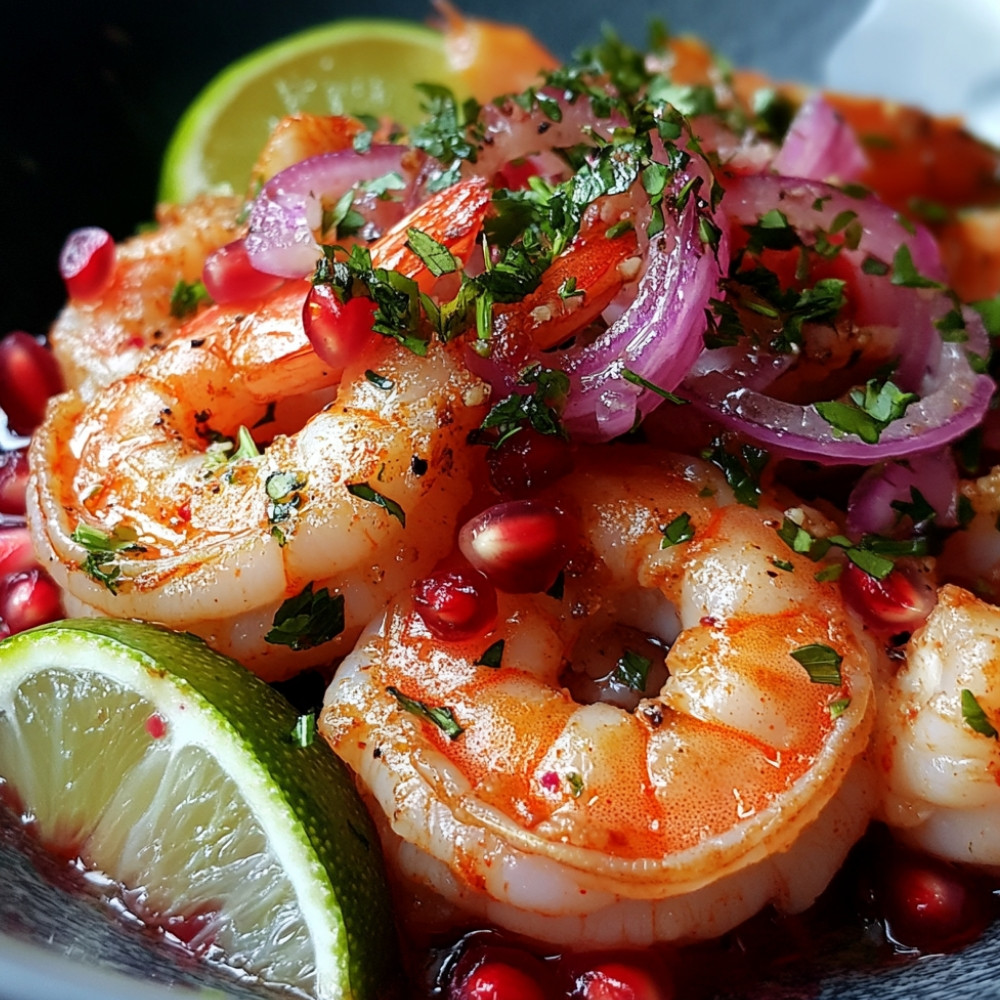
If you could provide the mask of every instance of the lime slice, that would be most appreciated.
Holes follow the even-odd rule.
[[[181,119],[167,147],[160,178],[160,199],[180,203],[206,191],[243,191],[247,186],[250,170],[274,125],[285,115],[296,112],[386,116],[407,125],[421,118],[420,95],[413,86],[421,82],[440,83],[458,90],[454,73],[447,67],[442,34],[413,22],[356,18],[310,29],[255,51],[221,71],[195,99]]]
[[[233,661],[213,652],[197,638],[136,622],[90,619],[62,621],[14,636],[0,643],[0,776],[44,843],[121,882],[138,902],[139,916],[187,941],[192,949],[267,983],[286,985],[318,998],[367,998],[380,995],[394,967],[395,933],[376,833],[345,768],[320,739],[306,745],[293,737],[298,716],[282,697]]]

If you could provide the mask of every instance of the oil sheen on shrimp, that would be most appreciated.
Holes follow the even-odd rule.
[[[166,345],[186,322],[171,312],[171,299],[179,282],[192,283],[200,279],[207,254],[237,238],[240,201],[234,197],[204,196],[184,206],[161,205],[157,213],[157,227],[117,244],[114,272],[110,285],[94,301],[69,300],[49,332],[49,338],[64,375],[65,383],[88,399],[117,378],[134,369],[152,345]]]
[[[580,527],[561,595],[503,596],[494,631],[471,641],[435,641],[407,596],[399,598],[341,665],[328,691],[319,726],[333,748],[354,768],[379,820],[388,854],[403,877],[490,921],[540,940],[578,946],[631,945],[717,936],[771,902],[788,911],[803,909],[821,891],[867,823],[874,803],[864,752],[873,716],[869,652],[856,636],[833,583],[816,580],[818,565],[790,551],[777,532],[785,512],[775,498],[761,498],[759,509],[737,503],[718,469],[699,460],[611,447],[584,457],[551,497]],[[630,649],[652,662],[644,686],[622,699],[616,666]],[[808,648],[840,658],[834,677],[815,677],[797,660]],[[685,519],[693,536],[665,547],[664,526]],[[503,640],[500,666],[485,665],[484,651]],[[437,724],[449,712],[458,729]]]
[[[40,560],[64,588],[69,612],[141,618],[194,632],[271,681],[344,652],[393,594],[431,566],[451,544],[458,509],[468,498],[465,437],[483,418],[485,391],[449,348],[434,344],[423,358],[378,335],[344,373],[333,372],[315,355],[302,328],[301,313],[307,282],[288,282],[250,316],[233,307],[213,306],[188,323],[181,336],[90,402],[71,392],[56,400],[32,442],[29,522]],[[297,643],[301,648],[266,640],[283,601],[327,589],[332,600],[343,598],[344,629],[330,641]]]
[[[874,757],[882,786],[882,817],[903,839],[938,857],[1000,870],[1000,745],[996,736],[1000,723],[1000,609],[951,583],[940,589],[936,607],[908,644],[905,664],[880,695]]]

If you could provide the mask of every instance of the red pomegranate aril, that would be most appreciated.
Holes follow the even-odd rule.
[[[546,995],[539,984],[526,972],[514,966],[501,961],[487,960],[476,968],[461,985],[455,995],[455,1000],[547,1000]]]
[[[982,883],[957,867],[930,857],[921,856],[901,848],[899,852],[888,858],[881,874],[881,904],[888,934],[897,944],[927,952],[946,951],[976,938],[987,926],[993,914],[992,895]]]
[[[526,428],[509,437],[498,447],[490,449],[486,457],[491,484],[500,493],[511,498],[521,498],[549,485],[570,472],[573,467],[573,459],[568,443],[560,437],[542,434],[530,428]]]
[[[38,565],[27,527],[23,525],[12,525],[0,528],[0,578],[23,572],[34,568]]]
[[[310,289],[303,308],[303,322],[306,333],[317,355],[334,369],[340,371],[362,351],[372,338],[374,318],[377,307],[373,301],[365,297],[357,297],[341,302],[331,285],[319,284]]]
[[[63,617],[60,591],[54,581],[38,567],[26,571],[12,574],[0,579],[0,617],[14,635],[35,626],[58,620]]]
[[[202,281],[212,300],[218,303],[229,303],[251,300],[263,297],[280,286],[284,279],[263,272],[253,267],[246,252],[244,239],[238,239],[214,251],[206,258],[202,274]]]
[[[497,598],[495,588],[484,575],[468,566],[439,570],[414,584],[412,592],[417,611],[431,633],[441,639],[458,641],[475,637],[488,631],[495,623],[497,615]]]
[[[636,966],[620,962],[605,962],[583,973],[577,980],[577,989],[580,1000],[672,1000],[673,988],[656,982],[648,972]]]
[[[898,566],[880,581],[854,564],[849,562],[840,578],[842,593],[849,607],[874,629],[894,632],[913,631],[923,623],[935,605],[935,590],[928,584],[914,579]]]
[[[109,233],[98,227],[84,227],[72,231],[65,240],[59,256],[59,269],[70,298],[84,301],[98,297],[109,285],[113,277],[116,253],[115,244]]]
[[[17,434],[29,435],[42,423],[48,399],[63,390],[63,379],[58,363],[47,347],[25,332],[15,331],[0,340],[0,406],[6,414],[9,428]]]
[[[26,448],[0,452],[0,514],[20,516],[26,512],[26,490],[29,471]]]
[[[498,589],[511,593],[542,593],[553,585],[565,564],[568,547],[568,519],[566,514],[554,505],[538,500],[519,500],[495,505],[468,521],[459,532],[459,548],[473,566],[488,576]]]

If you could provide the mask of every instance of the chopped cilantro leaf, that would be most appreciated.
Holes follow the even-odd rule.
[[[502,658],[506,640],[500,639],[489,646],[474,664],[491,668],[496,669],[501,666]]]
[[[344,596],[339,594],[332,597],[325,587],[314,593],[311,581],[299,594],[284,601],[275,614],[271,629],[264,637],[267,643],[289,646],[294,651],[310,649],[333,639],[344,630]]]
[[[565,437],[566,433],[559,418],[569,387],[569,379],[564,372],[533,365],[524,371],[518,380],[521,385],[535,385],[534,391],[527,393],[514,393],[497,403],[482,421],[481,430],[491,430],[496,432],[497,438],[492,442],[494,449],[527,425],[541,434]]]
[[[851,390],[848,402],[834,401],[820,401],[813,404],[818,414],[840,434],[852,434],[869,444],[877,443],[882,432],[893,422],[901,418],[909,405],[920,398],[914,393],[902,391],[889,380],[882,382],[872,378],[863,389]]]
[[[727,451],[720,439],[716,439],[710,448],[703,452],[702,457],[716,465],[722,471],[738,502],[754,508],[758,506],[761,493],[760,476],[770,457],[767,451],[748,444],[741,445],[736,454]]]
[[[349,483],[346,487],[349,493],[354,496],[382,507],[405,527],[406,521],[405,511],[397,502],[377,492],[367,483]]]
[[[659,547],[663,549],[687,542],[694,538],[695,534],[694,528],[691,524],[691,520],[689,512],[683,512],[666,525],[661,527],[662,538]]]
[[[461,262],[443,245],[425,233],[415,228],[408,228],[407,233],[407,245],[420,259],[435,278],[458,270]]]
[[[840,668],[843,657],[830,647],[823,644],[816,643],[801,647],[791,652],[792,657],[802,665],[808,673],[812,682],[839,686],[843,683]]]
[[[906,244],[901,244],[894,255],[891,277],[892,284],[912,288],[933,288],[937,289],[942,287],[939,282],[921,275],[917,270],[912,258],[912,254]]]
[[[181,278],[174,287],[171,294],[169,306],[171,316],[178,319],[182,319],[194,313],[202,303],[210,303],[212,299],[202,281],[198,280],[188,283]]]
[[[967,689],[961,689],[961,708],[963,720],[976,732],[989,738],[998,739],[1000,735],[997,730],[992,724],[973,693]]]
[[[433,707],[420,700],[411,698],[405,695],[393,686],[387,686],[386,691],[393,696],[404,710],[434,724],[451,740],[457,739],[464,731],[463,727],[459,725],[451,708],[446,706],[440,707]]]
[[[627,648],[617,662],[613,675],[613,679],[625,684],[631,689],[642,693],[646,686],[651,660]]]

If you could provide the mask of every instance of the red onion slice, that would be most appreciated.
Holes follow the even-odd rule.
[[[374,145],[365,153],[350,149],[324,153],[299,162],[275,175],[263,188],[252,205],[248,233],[245,239],[246,253],[253,267],[266,273],[286,278],[300,278],[311,274],[321,253],[313,232],[321,226],[324,200],[331,205],[357,184],[379,178],[393,172],[403,175],[403,160],[407,147],[394,145]],[[390,213],[390,223],[402,217],[404,209],[401,203],[386,201],[379,206]]]
[[[601,442],[628,432],[640,419],[664,402],[661,394],[626,379],[625,369],[665,391],[675,390],[702,350],[706,308],[716,291],[721,271],[720,260],[725,258],[724,247],[717,255],[701,241],[698,232],[698,209],[692,199],[677,220],[649,243],[646,266],[633,302],[618,319],[592,343],[573,353],[563,366],[570,376],[571,390],[563,416],[565,428],[578,440]]]
[[[878,465],[863,474],[851,492],[848,502],[846,529],[851,537],[857,538],[865,534],[890,535],[900,513],[891,505],[895,502],[912,503],[911,488],[916,488],[935,512],[934,524],[939,527],[953,527],[957,525],[958,475],[956,463],[951,451],[947,448],[914,456],[904,461],[893,461]]]
[[[805,101],[793,118],[781,147],[770,166],[773,171],[785,176],[824,181],[835,179],[842,183],[858,181],[867,165],[867,160],[854,132],[821,95],[813,95]]]
[[[974,372],[966,352],[986,356],[989,342],[978,316],[966,311],[967,342],[945,343],[934,323],[953,308],[950,299],[941,291],[893,284],[887,276],[862,273],[862,261],[871,257],[891,266],[899,246],[907,245],[917,272],[938,282],[944,274],[936,245],[927,230],[904,227],[889,208],[873,198],[854,199],[823,183],[770,176],[737,178],[723,200],[723,211],[737,224],[752,224],[773,208],[778,208],[802,234],[831,228],[834,219],[844,211],[856,212],[863,231],[857,248],[840,251],[857,268],[858,319],[865,324],[890,326],[898,331],[897,348],[901,360],[893,380],[902,388],[922,397],[882,432],[879,441],[871,445],[836,431],[813,406],[785,402],[766,395],[767,379],[751,368],[753,356],[748,354],[743,368],[714,365],[703,357],[683,386],[695,403],[724,425],[739,431],[782,455],[828,463],[868,463],[936,450],[975,427],[983,417],[995,386],[991,378]]]

